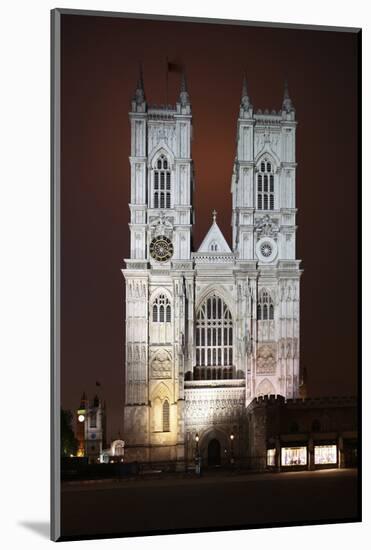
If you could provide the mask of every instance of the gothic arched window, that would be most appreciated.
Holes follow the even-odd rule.
[[[275,205],[274,192],[274,177],[271,162],[266,160],[261,161],[258,168],[257,179],[257,210],[274,210]]]
[[[154,175],[153,208],[171,208],[171,173],[168,160],[164,155],[161,155],[156,162],[154,173]]]
[[[168,400],[167,399],[163,402],[162,407],[162,416],[163,432],[169,432],[170,430],[170,408]]]
[[[232,365],[233,361],[233,322],[231,313],[228,307],[222,299],[215,294],[213,294],[203,302],[198,311],[196,321],[196,358],[195,379],[204,379],[233,378],[233,373]],[[216,367],[209,369],[206,367]]]
[[[161,323],[165,322],[170,323],[171,321],[171,307],[169,299],[164,295],[160,293],[155,300],[152,307],[152,321],[155,322],[161,322]]]
[[[268,291],[264,290],[260,292],[257,308],[257,321],[264,320],[274,320],[274,305],[271,296]]]

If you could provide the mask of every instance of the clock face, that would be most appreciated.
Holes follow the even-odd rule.
[[[269,263],[275,260],[277,256],[278,251],[277,244],[274,239],[269,237],[265,237],[256,243],[256,254],[260,262]]]
[[[269,258],[272,254],[273,250],[271,245],[269,242],[265,242],[261,245],[260,250],[261,254],[266,258]]]
[[[172,257],[173,253],[173,245],[170,239],[165,236],[157,236],[151,241],[149,249],[151,255],[156,261],[163,262],[168,260]]]

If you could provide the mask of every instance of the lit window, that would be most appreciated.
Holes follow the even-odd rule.
[[[259,298],[257,306],[257,317],[258,321],[265,320],[274,320],[274,305],[271,296],[268,291],[262,290],[259,295]]]
[[[171,321],[171,307],[170,302],[166,296],[161,293],[156,299],[153,304],[152,309],[152,321],[155,322],[161,322],[161,323],[165,322],[170,323]]]
[[[337,445],[315,445],[314,448],[314,460],[315,464],[337,464]]]
[[[257,174],[257,210],[274,210],[275,206],[274,189],[274,176],[272,172],[272,167],[271,163],[265,160],[260,163],[259,170]]]
[[[171,208],[171,174],[168,161],[164,155],[161,155],[157,161],[156,168],[154,171],[153,190],[153,208]]]
[[[267,466],[275,466],[276,464],[276,449],[268,449],[267,452]]]
[[[228,307],[222,299],[214,293],[206,300],[202,304],[197,312],[196,323],[196,367],[194,373],[194,379],[229,379],[233,378],[233,322],[231,313]],[[206,367],[216,367],[208,369]]]
[[[281,449],[281,462],[282,466],[288,466],[307,465],[307,449],[306,445],[301,447],[285,447]]]

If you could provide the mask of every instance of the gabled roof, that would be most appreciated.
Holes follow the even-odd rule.
[[[209,230],[196,253],[210,253],[214,252],[218,254],[221,253],[232,253],[232,252],[217,223],[216,222],[216,213],[214,209],[213,214],[213,222]]]

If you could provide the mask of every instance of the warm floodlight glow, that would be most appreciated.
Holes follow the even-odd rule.
[[[334,443],[334,445],[318,445],[314,446],[314,460],[315,464],[319,465],[324,464],[337,464],[337,447]]]
[[[84,423],[85,417],[85,416],[81,414],[78,416],[78,421],[82,423],[83,421]]]
[[[231,433],[230,436],[231,441],[233,441],[235,436],[233,435],[235,434]]]
[[[197,433],[195,437],[196,442],[200,441],[199,440],[199,436]]]
[[[276,449],[268,449],[267,452],[267,466],[275,466],[276,460]]]
[[[307,446],[302,446],[300,447],[285,447],[281,449],[281,460],[282,466],[288,466],[307,465]]]

